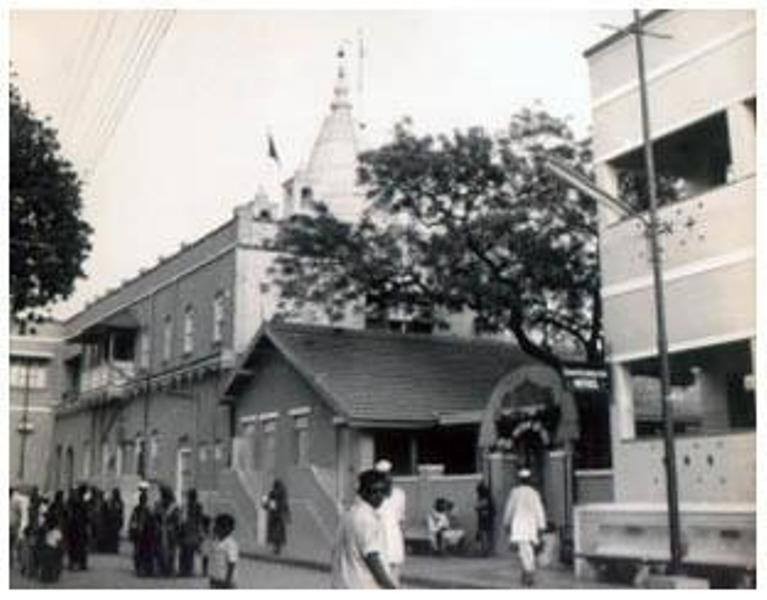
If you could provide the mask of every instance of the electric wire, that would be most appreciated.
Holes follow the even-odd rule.
[[[118,16],[117,12],[112,12],[109,16],[109,20],[104,34],[101,39],[93,58],[90,62],[84,83],[80,90],[79,96],[75,105],[75,111],[72,118],[72,127],[82,130],[87,126],[80,117],[88,104],[87,100],[91,92],[94,82],[98,77],[98,70],[109,42],[110,42]]]
[[[132,38],[138,41],[126,45],[117,69],[113,72],[108,89],[104,96],[105,100],[100,103],[100,110],[92,122],[87,139],[83,146],[83,155],[91,158],[95,149],[99,147],[109,123],[113,118],[124,89],[131,77],[143,48],[149,39],[155,13],[143,13]]]
[[[88,57],[95,42],[100,25],[101,17],[101,13],[97,12],[92,15],[90,30],[88,34],[82,38],[76,57],[74,70],[69,87],[70,89],[65,100],[62,112],[62,119],[61,126],[68,128],[71,117],[71,113],[74,102],[74,98],[78,95],[79,81],[82,77]]]
[[[153,34],[142,59],[136,69],[136,74],[116,110],[114,118],[110,122],[105,135],[102,139],[101,144],[96,148],[91,165],[91,174],[95,171],[118,126],[129,107],[150,67],[160,45],[167,34],[175,17],[175,10],[171,10],[167,15],[163,14],[164,21]]]

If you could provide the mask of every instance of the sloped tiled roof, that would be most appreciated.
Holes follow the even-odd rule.
[[[259,346],[268,338],[281,353],[334,408],[353,421],[418,422],[434,422],[439,413],[484,409],[494,387],[500,378],[516,367],[535,362],[510,343],[485,340],[469,340],[444,336],[408,335],[375,331],[363,331],[320,326],[279,323],[269,323],[257,335],[243,361],[250,373],[257,368]],[[228,382],[225,393],[235,397],[240,385],[234,385],[236,374]]]

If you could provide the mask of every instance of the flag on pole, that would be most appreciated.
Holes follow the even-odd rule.
[[[281,166],[281,162],[279,156],[277,152],[276,145],[272,136],[271,133],[268,133],[268,157],[273,160],[279,165]]]

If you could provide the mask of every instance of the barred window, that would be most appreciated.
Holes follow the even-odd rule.
[[[193,351],[194,343],[194,308],[192,305],[188,305],[185,310],[184,321],[183,351],[186,355]]]
[[[212,341],[215,343],[221,342],[223,337],[224,321],[225,317],[224,304],[225,299],[223,291],[218,291],[214,297],[213,308],[213,332]]]
[[[172,348],[172,339],[173,329],[172,318],[170,315],[166,315],[164,323],[163,336],[163,360],[168,362],[171,358]]]

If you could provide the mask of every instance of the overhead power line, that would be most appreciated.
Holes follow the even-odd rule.
[[[79,95],[76,99],[75,106],[75,111],[73,114],[73,125],[77,126],[81,121],[79,117],[83,112],[84,108],[87,104],[87,100],[93,87],[94,81],[98,80],[99,72],[99,67],[102,62],[105,51],[111,40],[118,14],[113,12],[110,16],[104,34],[101,39],[93,59],[90,64],[87,73]]]
[[[90,159],[95,149],[99,147],[110,122],[114,119],[114,115],[127,86],[135,71],[139,58],[150,38],[153,27],[152,20],[157,20],[154,26],[159,25],[159,14],[147,12],[142,14],[139,22],[135,30],[135,34],[131,34],[131,41],[125,46],[118,66],[113,73],[97,112],[91,122],[88,133],[83,144],[83,153],[90,165]]]
[[[68,85],[69,91],[65,100],[62,112],[61,127],[68,128],[71,118],[72,108],[80,86],[80,80],[92,50],[92,48],[96,41],[102,17],[102,13],[98,12],[92,16],[90,29],[88,34],[82,37],[81,43],[75,56],[74,70],[70,81]]]
[[[96,170],[121,121],[128,109],[150,67],[162,41],[166,36],[175,17],[176,10],[169,11],[159,11],[161,16],[149,35],[149,39],[143,47],[138,52],[136,66],[124,85],[125,90],[121,95],[106,124],[100,139],[94,147],[93,153],[88,161],[88,176]]]

